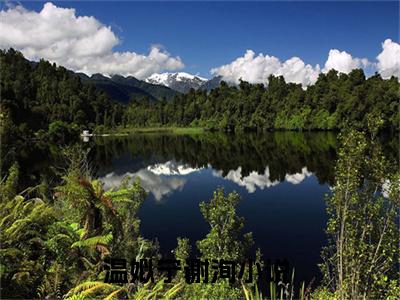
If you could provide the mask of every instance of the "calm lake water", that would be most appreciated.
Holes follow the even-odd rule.
[[[140,178],[142,185],[148,192],[148,196],[139,213],[142,234],[145,238],[158,240],[162,255],[171,255],[171,250],[176,248],[176,237],[188,237],[194,249],[196,241],[204,238],[210,229],[200,213],[199,206],[200,201],[208,201],[218,187],[223,187],[226,192],[236,191],[242,196],[236,212],[245,219],[244,232],[252,232],[256,247],[261,249],[264,259],[287,259],[296,272],[296,281],[303,280],[309,282],[314,276],[318,281],[320,273],[317,265],[320,261],[320,252],[327,239],[324,232],[327,219],[324,195],[329,192],[334,180],[334,170],[338,144],[336,135],[331,132],[305,133],[285,132],[261,134],[228,135],[216,133],[206,133],[192,136],[167,134],[142,134],[120,138],[94,138],[83,145],[90,148],[91,160],[96,172],[107,188],[118,185],[124,177]],[[29,150],[20,150],[22,164],[29,168],[21,174],[29,173],[30,178],[54,178],[54,166],[58,165],[59,149],[53,145],[46,145],[37,149],[31,146]],[[398,148],[398,140],[394,138],[385,143],[386,154],[397,158]]]
[[[226,192],[237,191],[242,198],[237,211],[245,220],[244,232],[252,232],[255,242],[255,246],[260,248],[265,259],[287,259],[295,268],[298,279],[310,281],[313,277],[319,278],[318,264],[321,248],[325,242],[324,228],[327,220],[324,197],[333,181],[333,174],[337,143],[336,136],[332,133],[314,133],[310,134],[290,133],[272,133],[261,135],[250,134],[242,135],[228,135],[207,133],[196,136],[149,134],[120,139],[96,139],[93,144],[96,155],[95,160],[99,162],[98,175],[108,188],[118,185],[124,177],[140,178],[142,185],[150,193],[140,211],[141,229],[143,236],[149,239],[158,239],[161,251],[164,255],[176,248],[176,237],[188,237],[195,249],[195,242],[203,238],[209,232],[209,227],[200,213],[199,206],[200,201],[208,201],[218,187],[224,187]]]

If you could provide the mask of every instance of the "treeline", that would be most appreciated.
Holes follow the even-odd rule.
[[[0,50],[1,80],[1,131],[3,140],[6,144],[10,139],[32,137],[35,132],[39,138],[48,132],[58,141],[62,138],[67,138],[78,135],[79,130],[86,128],[94,128],[96,124],[102,124],[112,128],[120,123],[123,110],[123,105],[112,101],[106,94],[97,92],[93,86],[83,85],[79,77],[63,67],[59,67],[44,60],[35,63],[27,61],[20,52],[11,49],[7,51]]]
[[[364,72],[360,69],[355,69],[348,75],[332,70],[326,74],[321,74],[316,83],[305,90],[298,84],[286,83],[283,77],[269,76],[268,87],[261,84],[250,84],[243,81],[237,86],[230,86],[222,81],[220,87],[209,92],[191,90],[188,94],[177,97],[170,102],[164,101],[153,103],[145,99],[131,101],[125,113],[124,124],[137,127],[166,125],[187,126],[199,126],[214,129],[219,129],[231,131],[283,129],[290,130],[339,130],[345,127],[365,128],[367,124],[367,114],[378,116],[384,121],[383,130],[398,130],[399,120],[399,93],[400,85],[398,79],[394,77],[388,80],[384,80],[377,74],[366,79]]]
[[[348,75],[332,70],[326,74],[321,74],[316,83],[305,90],[298,84],[286,83],[283,77],[269,76],[268,87],[261,84],[250,84],[243,81],[237,86],[231,86],[224,82],[217,88],[209,92],[201,90],[192,90],[184,95],[180,95],[169,101],[165,100],[153,101],[145,97],[135,97],[125,106],[112,100],[106,93],[97,91],[94,86],[82,83],[78,75],[62,67],[58,67],[44,60],[34,63],[26,60],[20,52],[11,49],[6,51],[0,50],[1,78],[1,133],[4,142],[16,137],[31,137],[35,134],[37,138],[50,137],[58,142],[75,136],[83,129],[104,132],[114,129],[121,130],[134,127],[187,126],[202,127],[214,130],[234,131],[283,129],[290,130],[339,130],[346,127],[366,128],[368,115],[376,116],[383,120],[383,130],[399,130],[399,95],[400,85],[398,79],[394,77],[385,81],[377,74],[367,79],[361,69],[354,70]]]

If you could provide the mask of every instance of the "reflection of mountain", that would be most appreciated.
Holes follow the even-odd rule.
[[[165,163],[161,163],[153,165],[147,167],[148,170],[155,174],[160,175],[186,175],[197,171],[203,168],[193,168],[191,167],[187,164],[179,164],[173,161],[168,161]]]
[[[153,164],[153,171],[162,174],[182,174],[198,168],[206,167],[210,164],[213,168],[222,172],[221,176],[227,176],[231,170],[236,170],[241,166],[241,174],[243,178],[254,172],[265,176],[265,166],[268,166],[269,178],[270,182],[286,180],[290,182],[297,182],[302,176],[306,176],[306,172],[301,169],[307,165],[307,172],[313,173],[320,183],[333,184],[333,176],[337,146],[335,133],[317,133],[276,132],[274,133],[233,135],[215,133],[209,133],[193,136],[187,136],[167,134],[135,135],[128,138],[95,140],[97,144],[94,148],[94,161],[99,161],[103,168],[107,170],[104,174],[113,171],[112,167],[119,163],[126,171],[133,172],[125,167],[133,161],[137,161],[138,170]],[[180,169],[171,164],[167,167],[156,164],[174,161],[182,162],[184,169]],[[124,163],[118,162],[124,157]]]
[[[213,175],[218,177],[222,177],[235,183],[246,188],[249,193],[252,193],[256,191],[256,188],[260,188],[262,190],[269,187],[274,186],[281,182],[277,180],[272,181],[270,178],[270,173],[268,165],[265,169],[264,173],[260,174],[255,171],[250,172],[249,175],[245,176],[242,175],[242,169],[243,168],[239,167],[235,170],[230,170],[226,176],[222,176],[223,171],[214,171]],[[285,176],[285,180],[293,184],[298,184],[302,182],[305,178],[312,175],[312,173],[308,172],[307,167],[303,167],[301,173],[287,174]]]
[[[104,182],[105,189],[113,188],[119,185],[124,178],[129,177],[133,180],[138,177],[145,190],[152,193],[157,201],[161,201],[162,197],[175,190],[181,190],[187,181],[184,177],[190,174],[204,169],[203,167],[199,168],[193,168],[188,165],[174,161],[166,161],[168,162],[152,164],[135,172],[121,172],[118,169],[99,178]],[[239,166],[236,170],[230,170],[225,176],[223,170],[213,170],[212,174],[216,177],[221,177],[246,188],[249,193],[255,192],[257,188],[262,190],[279,184],[280,180],[271,180],[269,167],[267,166],[262,174],[253,170],[247,175],[242,174],[242,167]],[[284,178],[288,182],[295,184],[299,184],[307,177],[313,174],[307,170],[307,167],[303,167],[300,173],[286,174]],[[209,164],[207,168],[213,168]]]
[[[118,186],[124,178],[128,177],[133,179],[139,178],[142,186],[148,192],[152,193],[157,201],[161,201],[163,196],[167,195],[174,190],[181,190],[187,181],[183,176],[201,170],[199,169],[190,168],[189,166],[172,161],[166,161],[168,162],[151,165],[136,172],[126,172],[122,174],[118,171],[109,173],[99,179],[104,183],[104,189],[109,189]]]
[[[168,194],[174,190],[178,190],[182,189],[186,182],[185,179],[175,177],[171,177],[159,176],[146,169],[143,169],[135,173],[130,173],[128,172],[122,175],[115,175],[114,173],[110,173],[100,179],[104,184],[105,189],[107,189],[118,186],[124,178],[129,177],[133,179],[139,178],[142,186],[146,191],[152,193],[157,201],[161,201],[163,196]]]

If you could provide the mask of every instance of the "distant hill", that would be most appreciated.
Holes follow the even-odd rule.
[[[165,86],[184,94],[190,91],[190,89],[211,91],[211,90],[219,87],[222,80],[222,76],[216,76],[208,80],[208,79],[193,75],[183,72],[179,72],[175,73],[162,73],[160,74],[156,73],[145,79],[146,82]]]
[[[165,97],[168,101],[180,93],[163,85],[152,84],[139,80],[132,76],[124,77],[120,75],[114,75],[110,78],[100,74],[94,74],[90,77],[82,73],[76,73],[81,79],[84,84],[93,84],[96,88],[98,90],[106,92],[112,99],[125,104],[133,97],[147,97],[153,101],[159,100]]]
[[[200,88],[208,80],[197,75],[193,75],[183,72],[178,72],[176,73],[162,73],[160,74],[156,73],[152,75],[145,80],[146,82],[156,84],[163,85],[177,91],[181,93],[187,93],[192,88],[196,90]]]
[[[204,90],[211,91],[211,90],[219,87],[222,80],[222,76],[216,76],[203,83],[199,88],[200,90]]]

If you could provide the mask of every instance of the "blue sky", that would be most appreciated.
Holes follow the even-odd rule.
[[[379,71],[383,78],[400,77],[399,8],[399,2],[341,2],[321,1],[299,2],[191,2],[75,1],[41,2],[37,1],[17,2],[6,1],[0,11],[0,49],[7,49],[12,47],[22,52],[26,58],[35,61],[43,58],[77,72],[89,74],[99,73],[109,76],[116,74],[135,77],[143,81],[157,73],[184,71],[208,78],[218,75],[228,82],[237,83],[242,79],[252,83],[267,83],[269,75],[283,76],[286,81],[300,84],[305,87],[315,83],[320,73],[333,69],[343,73],[348,73],[357,68],[363,68],[367,76]],[[161,82],[165,75],[154,75]]]
[[[120,51],[132,51],[146,54],[151,44],[162,44],[172,56],[180,56],[186,66],[184,70],[208,77],[211,68],[227,63],[244,54],[247,49],[252,49],[256,54],[260,52],[278,57],[282,60],[295,56],[301,57],[304,62],[313,65],[317,64],[323,65],[330,49],[334,48],[351,53],[354,57],[364,57],[373,60],[381,50],[381,43],[388,38],[398,42],[399,38],[399,2],[186,2],[109,2],[105,1],[71,2],[52,2],[57,6],[75,8],[77,15],[93,16],[105,25],[111,26],[115,34],[122,40],[114,49]],[[43,2],[22,2],[24,7],[40,11],[43,6]]]

